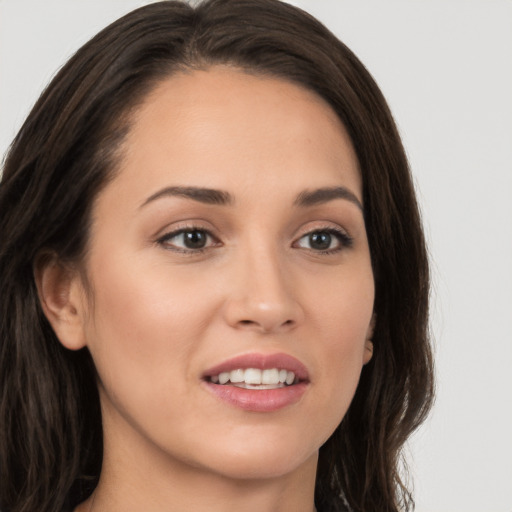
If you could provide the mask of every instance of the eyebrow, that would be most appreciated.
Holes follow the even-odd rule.
[[[171,186],[162,189],[150,196],[141,206],[142,207],[158,199],[165,197],[182,197],[206,204],[215,205],[230,205],[234,203],[234,198],[229,192],[216,189],[189,186],[185,187],[181,186]],[[364,211],[362,204],[352,191],[342,186],[336,187],[328,187],[312,190],[307,190],[300,193],[296,198],[294,202],[295,206],[304,207],[308,207],[322,204],[337,199],[342,199],[350,201],[354,204],[362,211]]]
[[[193,187],[171,186],[163,189],[150,196],[141,206],[142,207],[158,199],[165,197],[182,197],[207,204],[216,205],[226,205],[234,203],[233,198],[228,192],[219,190],[199,187]]]
[[[314,190],[301,192],[297,197],[294,203],[296,206],[303,207],[307,207],[325,203],[337,199],[342,199],[347,200],[353,203],[362,211],[364,211],[363,206],[355,194],[345,187],[341,186],[336,187],[327,187]]]

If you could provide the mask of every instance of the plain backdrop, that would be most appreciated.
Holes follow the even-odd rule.
[[[437,364],[437,403],[430,418],[409,443],[409,462],[414,481],[418,512],[512,512],[512,2],[504,0],[295,0],[294,2],[319,18],[360,57],[379,83],[392,108],[407,149],[417,186],[430,246],[434,283],[432,295],[432,324]],[[115,18],[148,1],[129,0],[0,0],[0,151],[3,155],[34,101],[53,74],[80,45]]]

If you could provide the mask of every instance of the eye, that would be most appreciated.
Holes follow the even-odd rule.
[[[296,246],[314,251],[325,253],[331,253],[336,252],[346,247],[350,247],[352,243],[352,239],[344,232],[332,228],[328,229],[315,230],[303,236],[297,241]]]
[[[206,230],[198,228],[184,228],[173,232],[166,234],[158,240],[158,243],[166,248],[180,252],[199,252],[215,245],[216,245],[216,241],[212,235]]]

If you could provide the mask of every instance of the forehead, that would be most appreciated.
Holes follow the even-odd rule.
[[[238,183],[244,188],[278,185],[283,178],[292,179],[298,188],[337,185],[342,181],[353,188],[356,195],[361,199],[361,183],[357,159],[347,132],[335,112],[320,96],[300,86],[278,78],[253,75],[234,68],[217,66],[207,70],[183,72],[164,80],[149,95],[135,114],[125,142],[120,169],[121,178],[128,182],[140,181],[139,191],[165,185],[197,185],[214,188],[236,187]],[[316,179],[324,183],[314,183]]]

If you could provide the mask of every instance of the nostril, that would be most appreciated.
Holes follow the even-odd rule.
[[[276,324],[268,325],[264,322],[260,322],[252,320],[244,319],[238,321],[238,326],[242,327],[253,328],[257,328],[261,329],[266,332],[270,332],[277,328],[281,327],[289,328],[295,326],[295,320],[289,319],[281,323]]]

